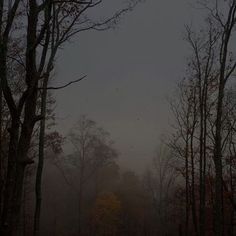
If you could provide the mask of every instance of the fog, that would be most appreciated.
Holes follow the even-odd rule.
[[[86,114],[100,124],[111,133],[117,147],[121,154],[119,159],[122,166],[136,170],[143,171],[154,154],[154,150],[158,144],[160,136],[168,130],[171,122],[168,99],[172,94],[176,84],[183,76],[185,69],[185,62],[188,55],[188,46],[184,41],[184,25],[193,22],[199,12],[194,9],[190,1],[183,0],[179,1],[162,1],[148,0],[138,5],[135,10],[123,18],[117,28],[104,32],[87,32],[82,34],[63,49],[63,56],[59,56],[59,62],[56,69],[55,82],[59,84],[63,81],[73,80],[82,75],[88,75],[87,79],[76,85],[60,91],[56,91],[55,95],[57,100],[56,113],[58,120],[58,127],[65,135],[81,114]]]
[[[236,61],[235,34],[236,24],[236,0],[178,0],[40,0],[0,0],[0,236],[201,236],[236,236],[236,85],[235,81]]]

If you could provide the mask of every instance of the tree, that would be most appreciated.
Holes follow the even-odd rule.
[[[89,119],[84,115],[80,117],[80,118],[69,134],[70,140],[73,145],[75,152],[69,157],[73,163],[78,169],[79,174],[78,183],[79,192],[78,195],[78,222],[79,234],[81,234],[81,228],[82,208],[84,192],[85,185],[88,180],[95,174],[97,170],[101,168],[112,160],[117,157],[117,153],[113,147],[108,133],[101,128],[97,126],[95,122]]]
[[[43,118],[41,114],[38,114],[36,109],[39,96],[40,85],[40,81],[47,81],[54,67],[55,57],[59,49],[73,36],[80,32],[91,29],[98,30],[103,30],[113,27],[119,17],[133,8],[136,3],[132,1],[126,8],[116,12],[113,16],[106,18],[102,21],[95,22],[88,17],[89,11],[95,7],[102,3],[102,1],[59,1],[49,0],[45,1],[41,0],[20,1],[20,0],[11,1],[6,5],[6,1],[2,0],[0,6],[0,69],[1,89],[9,110],[11,119],[11,124],[9,128],[8,158],[7,173],[4,194],[3,207],[1,221],[1,235],[11,235],[16,234],[20,215],[24,175],[26,167],[32,163],[32,160],[28,157],[28,153],[34,128],[36,123]],[[20,80],[25,82],[23,88],[16,97],[12,89],[8,72],[10,66],[14,72],[19,65],[24,72],[20,75]],[[19,45],[21,49],[13,53],[11,49],[13,45]]]
[[[191,190],[192,219],[196,235],[206,235],[209,231],[209,227],[206,223],[210,218],[211,199],[208,199],[212,196],[214,200],[214,235],[223,235],[225,226],[224,222],[224,218],[226,211],[223,207],[224,199],[224,174],[225,162],[227,155],[225,148],[228,142],[227,140],[231,132],[234,119],[228,117],[229,112],[225,96],[227,92],[229,78],[231,78],[235,69],[236,65],[230,45],[233,35],[233,30],[235,27],[235,1],[227,1],[223,3],[216,1],[211,5],[211,2],[201,1],[200,4],[210,12],[205,22],[207,27],[197,33],[193,32],[191,28],[187,27],[187,40],[192,51],[192,56],[188,61],[187,75],[180,89],[181,93],[179,99],[180,106],[174,104],[174,111],[177,127],[177,131],[174,135],[171,144],[178,155],[183,156],[187,146],[190,154],[185,156],[185,181],[190,183],[186,187],[186,193]],[[196,219],[198,214],[195,209],[198,204],[197,198],[199,197],[199,222],[197,223]],[[209,190],[214,182],[214,190],[209,195]],[[189,137],[189,142],[182,143],[180,139],[188,140]],[[199,196],[194,190],[198,188]],[[228,119],[232,121],[226,124]],[[220,13],[219,9],[223,9]],[[189,164],[191,168],[188,168]]]
[[[170,101],[171,109],[173,113],[175,121],[173,126],[174,130],[175,130],[170,139],[168,146],[170,147],[171,151],[179,160],[176,164],[176,170],[184,177],[185,181],[185,235],[187,235],[191,232],[189,219],[190,215],[190,206],[191,202],[193,203],[192,208],[192,212],[195,228],[195,230],[197,226],[196,219],[196,215],[195,202],[191,201],[192,196],[194,198],[195,194],[190,194],[190,177],[192,185],[195,181],[194,164],[194,159],[193,140],[195,132],[196,126],[196,95],[195,82],[192,78],[189,82],[187,79],[183,79],[178,85],[178,89],[177,93],[178,99],[174,101]],[[179,163],[183,162],[183,166]],[[194,189],[191,190],[194,191]]]
[[[176,186],[177,178],[176,165],[176,161],[173,157],[173,155],[170,151],[168,147],[163,144],[162,143],[157,150],[155,155],[153,159],[153,168],[148,171],[145,176],[146,189],[150,192],[153,204],[156,214],[158,218],[158,229],[159,235],[168,235],[168,232],[170,232],[174,226],[172,222],[171,215],[172,214],[171,210],[174,193]]]

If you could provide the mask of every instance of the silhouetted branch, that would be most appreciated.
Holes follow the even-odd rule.
[[[71,81],[68,83],[62,86],[56,87],[48,87],[45,89],[50,90],[56,90],[65,88],[71,85],[72,84],[76,83],[81,81],[87,77],[87,75],[84,76],[76,80],[72,81]],[[41,87],[37,89],[42,89],[40,90],[44,89]]]

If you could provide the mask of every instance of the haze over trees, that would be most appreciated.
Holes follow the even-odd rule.
[[[111,134],[91,117],[81,114],[66,135],[59,132],[56,125],[57,120],[55,110],[56,101],[54,97],[57,90],[66,89],[70,86],[83,86],[83,80],[89,80],[89,74],[83,74],[60,86],[54,86],[53,79],[56,79],[55,68],[59,51],[63,57],[63,47],[77,36],[86,31],[103,31],[115,28],[121,18],[128,17],[140,0],[127,0],[122,8],[104,15],[99,15],[99,9],[106,7],[106,1],[98,0],[80,1],[58,0],[0,0],[0,236],[79,235],[127,236],[158,235],[162,236],[173,235],[220,236],[236,234],[236,100],[235,74],[236,64],[234,45],[236,24],[236,0],[222,0],[196,1],[196,6],[200,8],[205,18],[201,26],[186,25],[184,39],[189,48],[189,55],[186,60],[186,69],[184,78],[176,85],[176,90],[169,102],[173,120],[168,133],[164,134],[157,146],[150,165],[143,174],[119,166],[119,160],[122,150],[118,150]]]

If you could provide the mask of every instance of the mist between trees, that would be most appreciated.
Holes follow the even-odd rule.
[[[52,82],[58,51],[63,55],[63,47],[76,36],[89,30],[102,31],[115,28],[122,17],[128,17],[140,1],[136,0],[129,0],[116,11],[100,16],[96,11],[106,6],[105,0],[29,0],[0,0],[0,197],[0,236],[55,235],[105,235],[109,236],[161,235],[194,235],[198,236],[211,235],[219,236],[236,234],[236,150],[235,143],[236,121],[235,52],[236,0],[220,1],[196,1],[196,6],[200,7],[206,16],[201,29],[186,25],[184,39],[190,50],[190,54],[186,60],[186,68],[185,77],[177,84],[174,99],[170,99],[169,104],[174,119],[169,133],[162,136],[153,158],[152,165],[141,175],[120,168],[118,164],[119,153],[111,135],[91,118],[82,114],[64,137],[57,129],[56,122],[54,91],[72,86],[83,86],[83,80],[89,79],[89,75],[83,75],[57,87]],[[63,151],[64,145],[71,145],[71,153],[67,154]]]

